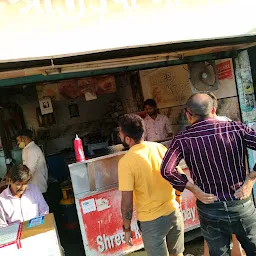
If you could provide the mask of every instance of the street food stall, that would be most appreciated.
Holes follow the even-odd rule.
[[[117,167],[119,159],[127,152],[123,151],[106,156],[104,156],[69,165],[70,172],[73,184],[77,209],[85,248],[86,255],[122,255],[143,248],[143,244],[136,220],[136,212],[134,215],[131,226],[133,234],[132,248],[124,243],[124,233],[122,227],[122,220],[120,207],[121,203],[121,194],[118,190],[118,180]],[[190,191],[185,190],[183,194],[182,207],[182,211],[185,227],[185,232],[195,229],[199,227],[199,221],[196,209],[196,200]],[[183,160],[180,166],[188,177],[189,173]]]
[[[255,0],[246,0],[241,4],[233,0],[211,1],[188,0],[168,1],[51,1],[40,1],[8,1],[2,4],[0,10],[1,37],[0,62],[0,134],[1,138],[0,157],[0,177],[3,178],[10,162],[17,163],[21,162],[21,153],[16,147],[13,137],[17,130],[25,127],[33,130],[37,142],[44,151],[51,176],[61,184],[71,177],[78,218],[86,255],[121,255],[143,248],[141,236],[134,217],[132,228],[134,233],[133,247],[129,247],[123,243],[122,221],[120,210],[120,195],[118,191],[117,162],[125,153],[118,137],[117,126],[118,117],[126,113],[137,113],[143,110],[143,101],[150,97],[156,100],[160,113],[167,115],[175,135],[188,124],[185,117],[184,106],[187,98],[193,93],[203,91],[211,91],[219,98],[219,115],[225,115],[234,120],[241,120],[254,127],[256,120],[256,106],[253,79],[256,79],[251,72],[250,54],[255,51],[256,39],[256,21],[247,22],[247,17],[253,17],[255,8]],[[183,194],[182,211],[185,224],[186,236],[199,227],[194,196],[186,189]],[[76,162],[73,143],[76,133],[82,138],[86,159],[82,162]],[[184,161],[179,164],[189,177],[189,172]],[[250,151],[249,162],[251,167],[255,157]],[[229,11],[232,3],[232,12]],[[213,13],[219,14],[212,17]]]

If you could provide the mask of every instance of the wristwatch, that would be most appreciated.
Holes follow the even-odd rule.
[[[127,228],[124,227],[124,224],[123,227],[123,231],[126,232],[130,232],[131,231],[131,227]]]

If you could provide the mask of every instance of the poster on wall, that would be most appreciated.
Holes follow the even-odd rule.
[[[173,66],[161,68],[139,71],[140,78],[143,91],[144,99],[153,98],[156,102],[158,107],[161,108],[176,106],[185,104],[187,99],[192,93],[189,82],[188,75],[188,65],[179,65],[177,66]]]
[[[216,96],[218,98],[224,98],[237,96],[237,91],[235,78],[232,60],[231,58],[227,59],[217,60],[215,62],[217,67],[218,75],[218,82],[219,80],[218,90],[217,90],[213,92]]]
[[[249,166],[250,170],[252,170],[256,163],[256,151],[254,150],[248,149],[248,154]],[[248,126],[255,130],[256,132],[256,122],[251,122],[253,123],[248,123]],[[256,190],[256,187],[255,188]]]
[[[253,170],[254,167],[256,163],[256,152],[255,150],[247,149],[248,151],[248,158],[249,166],[249,170]],[[248,126],[255,130],[256,132],[256,122],[250,122],[252,123],[248,123]],[[256,183],[253,188],[254,194],[255,199],[256,197]]]
[[[73,79],[69,79],[71,80],[64,80],[59,82],[58,84],[58,88],[60,96],[60,100],[64,100],[75,99],[80,98],[84,96],[84,89],[82,85],[78,86],[78,84],[77,80]]]
[[[46,97],[50,97],[52,101],[59,101],[59,95],[58,84],[56,83],[44,83],[46,84],[41,84],[36,86],[36,87],[38,98],[39,99]]]
[[[189,97],[195,92],[190,85],[189,74],[189,69],[188,65],[176,65],[178,66],[173,66],[154,69],[144,70],[139,72],[141,84],[143,92],[144,100],[149,98],[153,98],[157,102],[158,108],[163,108],[184,105]],[[216,95],[217,98],[224,98],[237,96],[237,92],[235,78],[233,68],[232,59],[215,60],[216,68],[213,75],[217,76],[215,81],[218,81],[218,85],[215,86],[216,90],[211,91]]]
[[[50,97],[53,101],[66,100],[72,100],[81,98],[85,98],[86,100],[90,100],[97,99],[97,95],[107,94],[116,92],[116,88],[115,77],[111,75],[106,75],[108,76],[91,77],[79,79],[75,79],[63,80],[53,84],[49,83],[41,84],[37,86],[37,94],[39,99],[46,97]]]
[[[243,51],[238,54],[238,56],[235,60],[236,66],[236,75],[237,87],[239,98],[239,102],[241,110],[243,123],[244,122],[249,123],[255,122],[256,120],[256,102],[255,97],[253,80],[249,56],[247,51]]]
[[[96,90],[96,80],[92,77],[93,78],[89,77],[90,78],[79,79],[78,82],[78,86],[79,88],[83,88],[84,92],[84,96],[86,101],[94,100],[97,99]]]
[[[96,94],[98,95],[112,93],[116,92],[115,76],[101,76],[99,77],[95,77],[96,81]]]

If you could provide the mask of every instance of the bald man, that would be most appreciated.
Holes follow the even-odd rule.
[[[245,147],[256,151],[256,132],[241,122],[224,121],[220,121],[215,118],[215,109],[213,105],[213,101],[209,95],[205,94],[195,94],[188,99],[185,110],[190,126],[175,136],[169,147],[162,164],[161,169],[162,176],[172,184],[175,189],[181,192],[186,188],[192,192],[197,198],[197,206],[200,222],[202,234],[207,242],[211,256],[223,256],[230,255],[230,241],[232,233],[236,235],[247,255],[256,255],[256,212],[252,197],[252,188],[256,179],[256,165],[247,176],[244,163],[245,159]],[[178,172],[176,168],[181,159],[185,160],[195,184],[190,183],[185,175]]]
[[[244,255],[242,251],[241,246],[237,239],[235,235],[233,233],[232,238],[232,245],[231,256],[242,256]],[[215,109],[215,113],[213,113],[214,116],[217,120],[222,121],[232,121],[232,120],[225,116],[221,116],[217,115],[218,103],[217,97],[211,92],[206,93],[212,98],[213,102],[213,106]],[[204,241],[204,256],[208,256],[209,254],[209,250],[206,241]]]

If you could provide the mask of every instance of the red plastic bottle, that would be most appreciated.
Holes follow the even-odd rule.
[[[74,148],[76,157],[76,161],[79,162],[87,160],[85,158],[82,142],[82,141],[78,136],[76,133],[76,137],[74,141]]]

